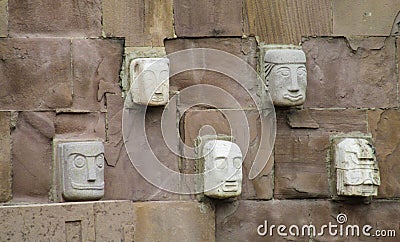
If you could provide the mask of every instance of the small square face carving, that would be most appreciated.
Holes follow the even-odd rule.
[[[264,64],[263,68],[266,85],[275,106],[296,106],[301,105],[305,102],[307,82],[306,59],[305,53],[301,49],[290,46],[267,46],[262,47],[264,50]]]
[[[215,198],[222,199],[239,196],[241,194],[242,178],[242,162],[243,160],[242,153],[238,145],[232,142],[225,140],[205,140],[201,150],[201,156],[204,157],[204,173],[203,177],[204,187],[204,193],[206,196]]]
[[[61,180],[62,194],[65,200],[69,201],[92,200],[96,200],[101,199],[104,195],[104,147],[102,142],[96,141],[88,141],[86,142],[71,142],[58,144],[58,158],[60,163],[62,179]]]
[[[169,99],[169,60],[166,58],[139,58],[133,60],[130,65],[130,82],[131,84],[130,93],[133,103],[150,106],[162,106],[166,105]]]
[[[372,145],[366,139],[360,138],[346,138],[336,145],[335,150],[335,164],[337,183],[337,194],[344,196],[377,196],[378,191],[378,187],[380,184],[380,175],[378,166]]]

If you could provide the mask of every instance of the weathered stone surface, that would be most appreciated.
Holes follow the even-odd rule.
[[[180,91],[180,105],[187,105],[190,103],[205,103],[220,108],[234,108],[238,109],[238,104],[243,108],[254,107],[255,103],[259,104],[258,90],[261,84],[261,79],[257,79],[254,71],[256,68],[256,42],[254,38],[245,39],[239,38],[209,38],[205,39],[175,39],[166,41],[166,50],[170,60],[170,74],[175,74],[179,71],[184,71],[170,78],[170,91]],[[207,48],[221,50],[216,51],[204,50],[204,52],[198,50],[175,54],[172,53],[183,50],[191,49],[192,48]],[[183,90],[194,85],[202,85],[197,86],[193,89]],[[188,70],[188,68],[197,68],[206,70]],[[216,69],[221,72],[213,71],[210,69]],[[254,95],[253,101],[250,94]],[[227,76],[228,72],[232,77]],[[227,52],[222,54],[220,51]]]
[[[70,44],[69,40],[63,39],[0,39],[0,74],[2,81],[0,85],[0,105],[2,110],[40,110],[71,107],[72,101],[72,96],[70,58]]]
[[[73,0],[64,1],[60,3],[49,0],[32,0],[23,2],[16,0],[9,0],[8,8],[9,10],[9,29],[11,37],[32,37],[45,36],[56,37],[60,36],[77,37],[97,37],[101,36],[101,0],[82,1],[78,2]]]
[[[175,0],[174,3],[175,29],[178,37],[195,37],[218,36],[242,36],[243,32],[243,1],[239,0],[228,1],[226,0],[221,1],[197,0],[186,1],[180,0]]]
[[[249,180],[248,175],[258,150],[260,143],[260,119],[257,111],[223,110],[195,110],[191,109],[184,114],[183,121],[183,129],[180,134],[185,136],[183,138],[186,145],[190,147],[194,147],[194,140],[199,136],[210,134],[221,134],[235,137],[237,142],[242,151],[244,159],[243,166],[243,179],[241,199],[271,199],[273,191],[273,174],[267,173],[266,169],[262,172],[260,176],[253,180]],[[186,159],[182,165],[182,172],[187,173],[195,173],[194,160]],[[247,135],[245,127],[246,120],[242,120],[242,118],[247,119],[249,129]],[[245,148],[248,141],[248,149]],[[269,162],[273,162],[272,158]]]
[[[133,235],[135,235],[136,216],[134,212],[134,204],[130,201],[106,201],[102,202],[94,203],[94,211],[96,224],[95,228],[96,238],[97,241],[135,241],[131,239],[133,238],[128,238],[125,234],[125,227],[129,226],[133,226]]]
[[[149,202],[145,203],[134,203],[134,209],[136,217],[135,237],[135,241],[191,241],[215,241],[215,218],[213,209],[209,205],[195,202]]]
[[[9,201],[12,197],[12,174],[11,153],[11,147],[10,124],[11,118],[9,112],[0,112],[0,202],[5,202]]]
[[[8,0],[0,0],[0,37],[7,37],[8,33],[8,13],[7,9],[8,5]]]
[[[313,202],[290,200],[284,200],[264,201],[260,202],[254,201],[244,201],[242,200],[234,203],[221,203],[216,206],[216,241],[269,241],[273,239],[272,241],[283,241],[284,238],[287,240],[308,241],[306,236],[296,237],[289,236],[281,237],[277,234],[277,228],[273,232],[273,237],[268,234],[264,237],[258,235],[257,230],[260,225],[264,225],[266,219],[268,222],[268,226],[274,224],[278,226],[282,224],[289,226],[292,224],[310,224],[309,214],[310,204]],[[264,232],[262,228],[260,232]]]
[[[368,224],[372,226],[371,235],[375,233],[376,229],[395,229],[398,234],[398,217],[400,212],[399,201],[385,202],[372,202],[371,204],[355,203],[351,204],[337,203],[326,201],[300,200],[276,200],[263,202],[249,201],[241,201],[234,203],[221,203],[216,206],[216,241],[223,241],[322,241],[378,241],[376,236],[367,237],[362,234],[362,229],[364,225]],[[350,236],[346,237],[346,225],[358,225],[360,228],[360,236]],[[340,235],[340,224],[336,218],[341,213],[347,215],[348,221],[343,224],[343,236]],[[258,235],[257,229],[260,225],[264,225],[267,220],[268,234],[263,237]],[[296,224],[299,228],[299,236],[293,236],[289,231],[289,227]],[[329,226],[330,223],[337,228],[332,227],[332,233],[337,232],[334,236],[330,235],[329,228],[325,227],[322,234],[320,234],[322,225]],[[278,228],[281,224],[286,226],[285,232],[288,236],[278,235]],[[307,227],[312,225],[316,228],[315,235],[310,231],[312,236],[309,236],[309,231]],[[397,241],[396,238],[385,238],[384,241]],[[273,236],[270,236],[270,226],[276,225],[272,231]],[[264,232],[264,228],[260,227],[260,232]],[[349,235],[352,234],[350,229]]]
[[[57,114],[54,122],[57,138],[62,139],[94,139],[99,138],[105,140],[107,139],[105,134],[106,130],[106,126],[105,113],[61,113]]]
[[[398,127],[400,127],[400,111],[396,110],[389,110],[385,111],[381,110],[368,111],[368,121],[370,132],[372,133],[376,150],[377,160],[381,174],[381,185],[378,189],[378,196],[381,198],[400,198],[400,159],[399,161],[400,153],[400,131]]]
[[[395,50],[395,38],[387,38],[382,48],[375,48],[376,39],[370,38],[364,40],[357,44],[358,48],[352,51],[348,46],[344,38],[310,38],[303,42],[303,49],[306,53],[307,57],[308,81],[306,107],[310,107],[327,108],[331,107],[346,108],[359,108],[363,107],[368,108],[385,108],[397,106],[396,94],[397,86]]]
[[[95,111],[104,110],[104,99],[98,102],[98,93],[100,87],[103,93],[111,92],[115,92],[115,86],[119,80],[119,74],[122,63],[123,44],[123,40],[99,39],[84,39],[82,40],[72,40],[72,47],[73,83],[74,89],[73,108],[79,110],[86,110]],[[102,89],[102,88],[108,86],[110,90]],[[103,82],[112,83],[107,85]]]
[[[300,44],[302,36],[329,36],[331,33],[331,21],[332,17],[331,10],[331,1],[327,0],[297,0],[293,1],[289,0],[260,0],[256,1],[250,0],[245,0],[248,17],[249,33],[259,36],[261,41],[271,44]]]
[[[21,112],[18,117],[16,128],[12,133],[12,142],[13,184],[13,201],[31,202],[38,201],[44,202],[48,201],[48,195],[52,182],[52,137],[49,137],[49,131],[54,130],[54,126],[53,122],[55,114],[51,112]]]
[[[107,201],[98,202],[51,204],[0,207],[0,221],[2,225],[0,232],[0,238],[5,241],[107,241],[215,241],[215,230],[214,211],[207,205],[194,202],[157,202],[135,203],[128,201]]]
[[[94,218],[93,205],[89,203],[68,203],[66,204],[49,205],[51,204],[42,205],[8,206],[0,208],[0,221],[2,225],[0,232],[0,238],[5,241],[66,241],[95,241],[95,222]],[[68,238],[73,240],[68,240]]]
[[[287,122],[287,115],[290,111],[281,110],[277,110],[277,130],[275,146],[275,189],[274,193],[276,198],[294,198],[317,197],[327,197],[329,193],[327,166],[327,158],[330,143],[329,136],[336,133],[343,132],[353,132],[357,131],[366,133],[367,129],[366,116],[366,111],[358,110],[309,110],[310,116],[319,125],[319,129],[291,129]]]
[[[124,37],[126,38],[125,46],[164,46],[163,39],[174,36],[173,17],[173,8],[172,0],[163,1],[137,0],[132,1],[128,0],[118,1],[120,0],[103,0],[103,22],[104,30],[107,36]]]
[[[122,125],[123,103],[122,98],[116,95],[107,95],[107,106],[108,112],[107,116],[108,122],[108,142],[105,143],[105,154],[107,165],[105,169],[105,178],[106,182],[105,193],[105,199],[127,199],[136,201],[159,200],[179,200],[179,195],[164,191],[154,186],[143,178],[134,167],[127,153],[122,134]],[[148,139],[151,148],[157,158],[166,166],[175,171],[179,171],[178,166],[178,157],[170,151],[168,147],[164,144],[163,137],[161,131],[161,116],[164,108],[149,108],[146,114],[146,133],[147,137],[142,137],[136,136],[136,140],[143,140]],[[124,132],[129,132],[128,128],[132,125],[124,122]],[[138,156],[132,157],[132,159],[142,159]],[[166,180],[165,178],[159,178]]]
[[[288,113],[287,118],[288,123],[291,128],[306,128],[315,129],[319,128],[319,127],[318,123],[313,120],[310,115],[309,110],[306,109],[300,110],[293,109]]]
[[[333,17],[333,35],[340,36],[353,36],[357,35],[372,36],[387,36],[391,34],[392,25],[399,10],[396,6],[400,5],[400,0],[384,0],[376,4],[376,1],[371,0],[357,1],[353,0],[349,1],[343,0],[334,0],[332,5]]]

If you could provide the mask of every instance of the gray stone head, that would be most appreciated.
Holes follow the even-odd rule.
[[[211,140],[206,142],[201,153],[204,155],[205,162],[204,167],[204,194],[207,196],[221,199],[238,196],[241,194],[242,178],[242,162],[243,160],[242,153],[238,145],[232,142],[224,140]]]
[[[101,199],[104,195],[104,147],[102,142],[96,141],[89,141],[85,142],[74,142],[62,143],[58,145],[59,153],[59,158],[61,163],[62,181],[62,194],[65,200],[69,201],[90,200],[96,200]]]
[[[264,57],[264,61],[265,81],[273,102],[275,106],[296,106],[301,105],[305,102],[307,82],[306,59],[305,53],[300,49],[286,48],[280,47],[282,48],[271,49],[267,47]]]
[[[337,144],[335,155],[335,162],[337,177],[337,191],[338,195],[351,196],[376,196],[378,187],[380,184],[380,179],[379,170],[372,145],[365,139],[361,138],[347,138]]]

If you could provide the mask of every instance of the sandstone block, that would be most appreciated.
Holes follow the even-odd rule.
[[[5,202],[9,201],[12,197],[12,174],[11,153],[11,145],[10,124],[11,118],[9,112],[0,112],[0,202]]]
[[[11,37],[36,37],[40,36],[47,37],[57,37],[61,36],[76,37],[97,37],[101,36],[101,19],[102,15],[101,10],[101,0],[82,1],[78,2],[72,0],[62,1],[61,3],[48,0],[34,0],[22,2],[17,0],[9,0],[9,28]]]
[[[54,121],[55,131],[58,139],[94,139],[98,138],[106,140],[106,113],[97,113],[93,112],[91,113],[58,113],[56,116]]]
[[[7,37],[8,33],[8,13],[7,9],[8,5],[8,0],[1,0],[0,3],[0,36],[3,37]]]
[[[387,108],[397,106],[396,93],[397,86],[395,47],[395,39],[390,37],[383,42],[379,39],[373,38],[368,38],[361,40],[350,49],[345,38],[310,38],[303,42],[303,49],[306,53],[307,57],[308,82],[307,91],[307,99],[304,105],[306,107],[323,108]]]

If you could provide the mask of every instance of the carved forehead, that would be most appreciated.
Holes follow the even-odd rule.
[[[78,153],[87,156],[96,156],[102,153],[104,153],[104,147],[102,142],[98,141],[93,141],[89,142],[72,142],[59,144],[59,147],[61,147],[65,155],[67,155],[73,153]]]
[[[368,141],[364,139],[360,139],[348,138],[343,141],[339,143],[338,147],[340,148],[338,149],[342,149],[346,151],[353,151],[361,149],[365,149],[372,150],[372,147],[370,146]]]
[[[168,69],[169,67],[169,59],[167,58],[139,58],[134,60],[133,60],[131,64],[133,66],[140,65],[143,69],[144,70],[155,70],[159,71]]]
[[[305,54],[302,50],[294,49],[273,49],[271,50],[266,50],[264,58],[264,62],[267,62],[277,64],[285,64],[289,63],[298,64],[305,64],[306,62],[306,58]]]
[[[234,155],[242,156],[242,154],[239,146],[236,144],[229,141],[221,140],[211,140],[213,141],[208,141],[204,146],[203,150],[203,154],[207,154],[216,156],[217,155],[226,156],[236,154]]]

